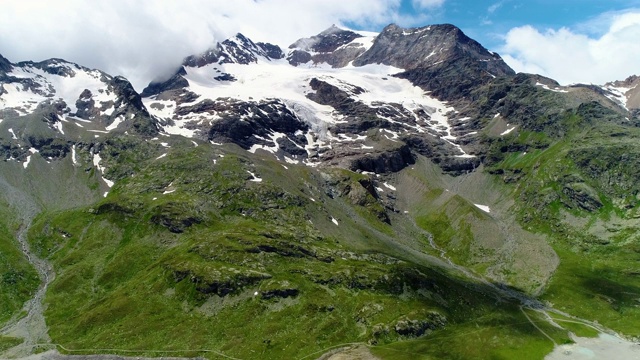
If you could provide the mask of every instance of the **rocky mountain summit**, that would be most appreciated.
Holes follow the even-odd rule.
[[[354,66],[362,66],[368,64],[382,64],[394,66],[406,70],[396,76],[406,79],[428,91],[436,97],[442,100],[455,100],[468,96],[471,90],[479,85],[487,83],[489,79],[499,76],[514,75],[514,71],[503,61],[499,55],[488,51],[478,43],[468,37],[458,28],[452,25],[445,24],[412,29],[404,29],[395,25],[389,25],[376,37],[376,41],[368,51],[354,61]]]
[[[634,116],[637,116],[640,108],[640,88],[637,86],[640,85],[640,77],[633,75],[622,81],[616,81],[605,84],[604,88],[609,91],[608,97],[613,99],[632,112]]]
[[[363,35],[349,30],[340,29],[334,25],[326,30],[317,35],[307,38],[303,38],[290,45],[287,57],[289,64],[296,66],[309,63],[316,64],[321,64],[325,63],[335,68],[345,67],[364,52],[370,44],[372,37]]]
[[[498,54],[489,51],[451,24],[406,29],[390,24],[378,34],[333,27],[283,48],[238,34],[199,54],[186,54],[171,76],[151,83],[139,94],[126,79],[59,59],[13,63],[0,55],[0,220],[0,355],[14,358],[45,350],[90,353],[106,348],[142,356],[309,358],[327,354],[340,344],[352,343],[380,358],[419,354],[435,358],[541,358],[556,345],[571,341],[569,334],[593,335],[594,330],[637,338],[640,248],[636,234],[640,226],[640,108],[637,76],[601,85],[579,84],[564,86],[542,75],[515,73]]]

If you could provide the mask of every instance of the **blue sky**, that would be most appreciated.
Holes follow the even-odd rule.
[[[314,35],[334,24],[360,29],[378,31],[390,23],[411,27],[442,23],[453,23],[490,50],[498,52],[515,71],[543,74],[564,84],[577,82],[602,84],[608,81],[623,79],[633,74],[640,75],[640,0],[318,0],[63,0],[3,0],[0,15],[0,53],[11,61],[40,60],[56,57],[129,78],[139,90],[156,77],[171,74],[186,56],[202,52],[221,40],[240,32],[256,41],[272,42],[285,48],[299,38]]]
[[[398,12],[401,16],[400,25],[411,26],[418,26],[437,23],[449,23],[458,26],[469,36],[475,39],[488,48],[498,48],[503,44],[504,36],[510,29],[521,26],[530,25],[540,30],[549,29],[571,28],[595,36],[600,36],[606,32],[606,27],[598,25],[598,20],[602,17],[614,13],[640,9],[640,0],[497,0],[493,1],[479,0],[441,0],[423,1],[423,3],[434,4],[430,6],[419,6],[420,1],[402,0]],[[381,29],[379,26],[369,26],[355,25],[354,27],[365,28]]]

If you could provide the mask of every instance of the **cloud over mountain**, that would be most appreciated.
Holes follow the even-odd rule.
[[[333,23],[348,23],[364,27],[381,26],[400,19],[398,13],[401,0],[355,0],[346,2],[339,0],[309,0],[305,1],[265,0],[212,1],[198,0],[185,2],[144,0],[140,1],[112,0],[83,1],[75,0],[60,2],[53,6],[47,1],[3,1],[3,10],[0,14],[0,32],[7,35],[0,42],[0,53],[12,61],[35,60],[57,57],[102,69],[110,73],[126,75],[140,90],[156,74],[170,72],[186,55],[203,51],[214,43],[240,31],[259,41],[266,40],[288,46],[302,34],[317,33]]]
[[[505,60],[517,71],[543,74],[564,83],[590,82],[601,84],[612,80],[623,79],[630,75],[640,73],[640,49],[637,45],[637,41],[640,37],[640,11],[630,11],[625,13],[606,14],[587,25],[581,27],[577,30],[567,28],[542,30],[529,26],[517,27],[507,33],[504,46],[500,50]],[[596,33],[596,27],[605,28],[604,32]]]

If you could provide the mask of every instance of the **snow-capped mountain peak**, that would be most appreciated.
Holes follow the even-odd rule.
[[[633,75],[622,81],[616,81],[610,82],[601,87],[606,92],[606,96],[623,107],[628,110],[640,109],[640,76]]]
[[[24,62],[12,65],[10,71],[5,71],[0,99],[0,106],[6,110],[11,110],[23,115],[33,112],[40,103],[46,100],[63,102],[66,108],[65,114],[77,114],[79,105],[81,110],[86,109],[84,103],[91,101],[104,113],[112,114],[111,108],[117,99],[113,89],[109,84],[114,78],[98,70],[93,70],[59,59],[51,59],[40,62]]]
[[[372,44],[378,33],[362,33],[340,28],[334,25],[319,34],[308,38],[302,38],[289,46],[289,51],[287,55],[287,59],[290,64],[296,66],[304,64],[308,66],[313,66],[324,63],[336,68],[346,66],[367,50]]]
[[[189,56],[184,61],[182,65],[192,67],[200,67],[215,63],[220,64],[234,63],[246,65],[252,63],[256,63],[260,59],[270,61],[284,57],[282,50],[276,45],[261,42],[255,43],[251,40],[243,35],[239,33],[230,38],[218,43],[213,47],[201,54]]]
[[[455,116],[453,107],[430,96],[409,81],[394,76],[403,72],[401,68],[386,65],[366,64],[356,67],[349,65],[356,57],[366,52],[375,42],[375,34],[360,34],[334,26],[313,37],[299,40],[293,44],[287,60],[272,59],[259,51],[264,49],[245,37],[239,35],[220,44],[213,50],[198,57],[188,57],[173,77],[164,83],[150,85],[143,93],[145,105],[162,125],[165,132],[215,142],[233,142],[252,152],[259,150],[271,152],[281,159],[291,162],[303,162],[310,165],[333,164],[373,172],[373,166],[359,161],[363,156],[376,157],[382,153],[374,150],[376,143],[385,142],[383,154],[393,149],[401,164],[410,161],[407,150],[401,146],[401,138],[426,136],[439,143],[456,162],[476,163],[473,155],[468,154],[455,142],[457,138],[449,122],[449,116]],[[291,60],[295,52],[308,54],[312,59],[303,65]],[[262,61],[243,61],[251,58],[243,55],[262,57]],[[231,50],[244,50],[240,59]],[[374,171],[386,171],[384,166],[377,166]]]
[[[478,43],[468,37],[457,27],[447,24],[405,29],[392,23],[383,29],[371,48],[353,63],[357,66],[375,63],[380,63],[395,66],[407,70],[419,68],[424,68],[455,60],[463,57],[486,63],[484,67],[492,74],[496,76],[514,73],[503,61],[500,56],[487,50]]]
[[[133,126],[134,118],[148,119],[149,116],[139,97],[128,80],[120,76],[114,77],[99,70],[91,69],[60,59],[51,59],[39,62],[28,61],[12,64],[3,57],[0,61],[0,119],[13,123],[23,117],[33,117],[43,119],[49,126],[50,130],[63,135],[67,131],[85,127],[96,132],[96,136],[115,130],[124,131]],[[23,127],[17,122],[15,128]]]

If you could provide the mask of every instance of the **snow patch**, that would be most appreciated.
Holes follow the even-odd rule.
[[[112,106],[104,111],[102,111],[100,112],[100,116],[111,116],[115,110],[115,106],[113,104]]]
[[[635,88],[617,87],[612,86],[608,86],[603,88],[605,91],[605,96],[611,100],[619,104],[628,111],[627,102],[628,100],[627,93]]]
[[[384,182],[383,185],[387,188],[394,191],[397,189],[395,187],[391,185],[386,182]]]
[[[101,158],[99,153],[95,153],[92,160],[93,164],[99,171],[102,179],[107,185],[110,189],[113,186],[114,182],[109,180],[105,178],[104,177],[105,168],[104,167],[100,165],[102,159]]]
[[[125,119],[124,116],[120,115],[122,116],[118,116],[110,125],[105,128],[107,131],[111,131],[116,129]]]
[[[286,163],[293,164],[299,164],[300,162],[300,161],[292,159],[286,156],[284,156],[284,159]]]
[[[430,30],[430,27],[426,27],[422,29],[411,29],[403,30],[402,35],[412,35],[422,33],[422,32]]]
[[[259,149],[261,149],[269,152],[274,154],[278,152],[280,149],[280,147],[277,141],[277,140],[281,138],[286,137],[286,134],[277,132],[276,132],[269,134],[270,139],[273,144],[273,146],[254,144],[248,151],[255,154],[255,152]],[[269,140],[262,138],[261,140],[269,141]]]
[[[333,217],[331,217],[331,221],[337,226],[339,225],[338,221]]]
[[[553,89],[552,89],[548,86],[539,82],[538,82],[534,85],[542,87],[543,89],[555,92],[562,93],[568,93],[568,91],[567,90],[563,90],[557,87]]]
[[[64,135],[63,127],[62,126],[62,122],[60,121],[56,121],[53,123],[53,127],[57,130],[62,134]]]
[[[175,135],[180,135],[188,138],[192,138],[196,136],[196,130],[187,129],[186,125],[193,120],[173,120],[174,125],[167,125],[163,127],[164,131],[168,134]]]
[[[78,163],[76,151],[76,147],[75,143],[72,147],[72,152],[71,157],[73,165],[76,166],[78,165]]]
[[[68,76],[53,74],[31,66],[15,67],[6,75],[22,79],[29,79],[40,85],[40,90],[49,92],[45,95],[34,93],[20,84],[14,83],[2,85],[7,93],[3,95],[0,104],[0,108],[21,108],[29,113],[35,109],[39,103],[47,99],[57,100],[62,99],[73,113],[77,112],[76,101],[85,89],[89,90],[95,103],[116,102],[117,98],[114,92],[110,91],[107,84],[101,81],[107,75],[97,70],[90,70],[81,68],[72,64],[58,62],[56,66],[66,67],[74,72],[75,76]]]
[[[12,108],[17,111],[21,115],[26,115],[32,112],[36,108],[38,104],[47,99],[42,95],[33,93],[32,91],[20,84],[3,84],[1,85],[4,90],[4,94],[0,95],[0,109],[8,108]]]
[[[477,204],[473,204],[477,207],[483,211],[487,213],[490,213],[490,207],[485,205]]]
[[[516,127],[515,125],[514,127],[510,128],[509,128],[501,133],[500,136],[502,136],[506,135],[510,133],[517,128]]]
[[[176,191],[176,189],[171,187],[173,187],[173,182],[172,182],[165,188],[165,192],[164,190],[163,195],[170,194]]]
[[[257,182],[262,182],[262,178],[257,177],[255,174],[249,171],[246,172],[249,173],[253,178],[250,180],[248,181]]]
[[[39,152],[38,150],[34,148],[31,148],[29,149],[30,155],[28,155],[24,163],[23,164],[24,169],[26,169],[31,160],[32,155]]]
[[[104,168],[100,166],[101,158],[100,154],[99,153],[95,153],[92,160],[93,164],[100,172],[104,172]]]

